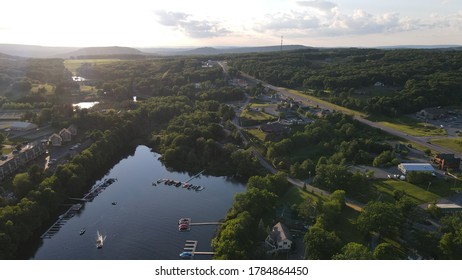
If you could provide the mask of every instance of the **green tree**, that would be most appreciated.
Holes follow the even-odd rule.
[[[33,188],[33,184],[30,179],[30,177],[28,173],[19,173],[17,174],[16,174],[13,180],[13,188],[17,197],[23,197]]]
[[[353,242],[351,242],[347,244],[341,249],[341,253],[335,254],[332,259],[337,260],[371,260],[374,258],[372,254],[368,248],[362,244],[357,243]]]
[[[331,259],[333,255],[339,251],[341,247],[341,242],[338,236],[334,232],[330,232],[320,227],[316,226],[312,226],[306,234],[304,238],[306,247],[306,259],[319,260],[327,260]]]
[[[373,254],[375,259],[382,260],[397,260],[401,259],[405,256],[404,255],[392,245],[389,243],[380,243],[374,250]]]
[[[365,233],[368,233],[372,231],[378,232],[379,234],[392,237],[398,235],[403,222],[403,216],[399,208],[395,204],[383,202],[377,202],[373,201],[366,204],[358,217],[357,222],[359,229]]]

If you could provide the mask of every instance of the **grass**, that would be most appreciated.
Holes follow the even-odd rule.
[[[448,148],[457,152],[462,153],[462,138],[435,138],[430,141],[436,145]]]
[[[430,192],[423,188],[410,183],[405,181],[395,180],[386,180],[384,181],[378,181],[374,182],[373,187],[378,191],[383,194],[387,196],[384,200],[388,200],[392,199],[393,195],[393,191],[397,190],[400,191],[404,191],[406,195],[416,203],[420,204],[433,201],[441,197],[440,195],[433,193],[433,189],[438,188],[433,184],[437,184],[435,180],[430,187]]]
[[[302,203],[309,198],[310,198],[317,201],[318,200],[324,200],[328,197],[321,197],[313,194],[307,191],[305,191],[298,187],[292,186],[281,199],[281,202],[288,205],[300,204]]]
[[[32,93],[37,93],[39,88],[41,87],[45,88],[47,93],[53,93],[54,91],[54,86],[50,84],[46,83],[47,84],[33,84],[31,90]]]
[[[80,88],[80,92],[85,93],[90,93],[88,94],[96,93],[97,91],[95,87],[93,86],[87,86],[81,85]]]
[[[272,115],[265,113],[261,111],[251,110],[246,110],[243,110],[240,116],[242,118],[247,119],[252,121],[263,122],[267,122],[277,120],[275,119],[277,118]]]
[[[250,134],[259,140],[260,141],[265,143],[266,133],[257,128],[252,128],[250,129],[246,129],[248,134]]]
[[[376,116],[372,116],[367,118],[372,121],[377,122],[383,125],[413,136],[446,136],[446,132],[445,130],[423,122],[421,122],[415,119],[403,116],[392,118],[382,116],[378,117]]]
[[[64,61],[64,65],[69,71],[73,73],[73,75],[76,75],[76,71],[81,65],[85,63],[98,64],[106,64],[121,61],[120,59],[69,59],[71,60],[66,60]]]
[[[367,245],[364,239],[364,235],[358,229],[356,225],[356,221],[358,216],[360,212],[356,211],[349,207],[345,207],[342,211],[341,215],[333,227],[333,229],[338,236],[345,244],[351,242],[361,243],[362,244]]]
[[[329,107],[333,109],[334,110],[342,112],[346,114],[353,115],[361,116],[364,117],[365,115],[364,113],[334,104],[311,95],[308,95],[296,90],[288,89],[284,89],[287,91],[291,93],[299,96],[312,101]]]

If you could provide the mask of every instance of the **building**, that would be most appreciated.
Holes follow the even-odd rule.
[[[446,214],[451,213],[462,211],[462,206],[457,204],[451,203],[438,203],[434,204],[441,212],[442,213]],[[430,208],[432,204],[429,204],[428,207]]]
[[[70,130],[68,131],[71,132],[72,136],[76,136],[77,134],[77,127],[73,124],[71,125],[66,129]]]
[[[407,174],[407,172],[413,172],[411,171],[422,172],[429,172],[433,174],[435,171],[435,170],[431,164],[425,163],[402,163],[398,165],[398,169],[404,174]]]
[[[61,136],[55,133],[53,134],[49,137],[49,141],[50,145],[57,147],[61,146],[63,140]]]
[[[59,132],[59,135],[62,139],[63,142],[70,142],[72,139],[72,134],[68,129],[64,128]]]
[[[292,247],[292,237],[287,227],[279,222],[274,226],[273,226],[272,230],[265,240],[265,244],[270,248],[270,252],[282,252],[290,250]]]
[[[447,117],[447,110],[444,109],[440,107],[436,107],[432,108],[429,108],[423,109],[416,114],[427,119],[438,120],[436,119],[441,119]]]
[[[288,131],[288,127],[280,122],[276,121],[278,122],[271,122],[264,124],[260,125],[260,130],[266,133],[281,133],[286,132]]]
[[[432,160],[433,163],[437,165],[440,170],[449,170],[447,169],[459,170],[460,166],[460,163],[461,159],[459,158],[455,158],[455,154],[437,154]]]
[[[12,122],[10,126],[10,129],[16,131],[27,131],[37,129],[38,127],[37,125],[32,123],[26,122]]]

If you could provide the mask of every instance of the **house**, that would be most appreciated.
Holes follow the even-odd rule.
[[[439,169],[444,170],[452,169],[455,170],[459,170],[460,166],[460,163],[461,159],[459,158],[455,158],[455,154],[446,154],[440,153],[442,154],[437,154],[432,160],[433,163],[437,165]]]
[[[425,163],[402,163],[398,165],[399,172],[400,170],[403,174],[407,174],[407,172],[413,172],[411,171],[422,172],[432,172],[430,173],[434,174],[435,170],[431,164]]]
[[[260,125],[260,130],[266,133],[281,133],[287,131],[288,129],[285,125],[279,122],[271,122],[264,124]]]
[[[274,226],[273,227],[271,231],[265,240],[265,244],[269,247],[271,251],[275,251],[282,252],[290,250],[292,247],[292,237],[289,231],[286,226],[279,222]]]
[[[77,127],[73,124],[71,125],[67,128],[70,132],[71,132],[72,136],[76,136],[77,134]]]
[[[49,137],[49,143],[53,146],[57,147],[62,145],[62,142],[63,140],[61,136],[55,133],[53,134]]]
[[[423,109],[416,114],[427,119],[438,120],[436,119],[441,119],[447,117],[447,111],[444,109],[440,107],[436,107],[432,108],[429,108]]]
[[[72,134],[68,129],[64,128],[59,132],[59,136],[63,139],[61,140],[65,142],[70,142],[72,139]]]
[[[458,204],[452,203],[435,203],[437,204],[433,204],[443,213],[446,214],[451,213],[458,212],[462,211],[462,206]],[[430,208],[432,204],[430,204],[429,203],[428,208]]]

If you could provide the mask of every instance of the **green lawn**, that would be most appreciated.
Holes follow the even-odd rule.
[[[441,197],[439,194],[433,192],[437,190],[438,186],[437,180],[431,184],[429,192],[425,190],[427,189],[412,184],[405,181],[395,180],[386,180],[384,181],[375,181],[373,185],[375,189],[389,198],[393,197],[393,191],[397,190],[404,191],[406,195],[419,205],[426,202],[431,202]],[[441,184],[438,188],[444,188]]]
[[[351,242],[361,243],[362,244],[367,245],[364,239],[364,235],[359,231],[356,225],[356,221],[358,216],[360,212],[356,211],[349,207],[345,207],[342,211],[341,215],[333,227],[334,231],[345,244]]]
[[[53,93],[54,91],[54,86],[50,84],[46,83],[47,84],[33,84],[31,90],[32,93],[37,93],[39,88],[42,87],[44,87],[45,88],[47,93]]]
[[[253,128],[251,129],[246,129],[247,133],[251,134],[253,136],[259,140],[259,141],[264,142],[265,142],[266,133],[257,128]]]
[[[293,186],[289,189],[281,199],[281,202],[285,204],[290,205],[299,204],[303,202],[308,198],[315,199],[313,200],[318,200],[320,199],[325,200],[327,197],[318,196],[311,193],[307,191],[305,191],[298,187]]]
[[[443,129],[434,126],[430,124],[425,123],[415,119],[403,116],[392,118],[380,116],[380,117],[375,116],[371,116],[367,118],[372,121],[377,122],[386,126],[413,136],[446,136],[446,131]]]
[[[76,75],[76,69],[80,67],[81,65],[85,63],[98,64],[106,64],[121,61],[120,59],[70,59],[64,61],[64,65],[69,71],[73,73],[73,75]]]
[[[462,153],[462,138],[435,138],[430,141],[436,145],[448,148],[457,152]]]
[[[275,117],[271,115],[261,111],[253,110],[244,110],[241,115],[242,118],[246,118],[251,120],[262,121],[271,121],[276,119]]]

